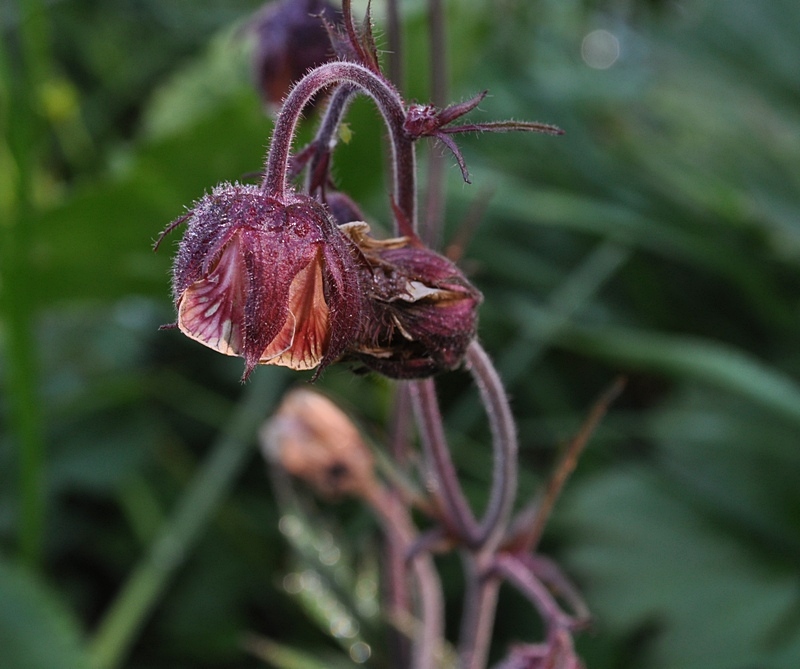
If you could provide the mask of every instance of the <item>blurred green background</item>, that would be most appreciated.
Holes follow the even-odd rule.
[[[546,533],[543,551],[559,560],[583,590],[597,621],[578,641],[589,669],[791,669],[800,666],[800,6],[793,0],[461,0],[447,3],[452,100],[490,89],[475,120],[512,118],[556,123],[567,131],[563,137],[489,135],[460,142],[475,184],[465,187],[453,162],[448,170],[447,240],[479,219],[462,263],[485,294],[480,336],[506,379],[520,425],[522,497],[532,495],[600,392],[621,372],[630,380],[584,456]],[[253,0],[20,0],[0,4],[0,232],[2,236],[0,401],[0,668],[7,669],[321,667],[352,666],[357,642],[371,646],[370,666],[385,666],[385,639],[374,607],[379,533],[367,513],[353,503],[311,506],[281,519],[253,435],[285,388],[309,377],[262,367],[241,387],[241,361],[218,355],[158,325],[173,320],[167,277],[177,234],[154,255],[150,246],[161,230],[212,185],[259,170],[272,125],[250,83],[243,22],[259,5]],[[349,118],[354,139],[337,154],[335,175],[375,221],[387,220],[377,116],[367,103],[355,105]],[[440,381],[452,444],[468,493],[479,506],[488,486],[490,454],[474,391],[454,372]],[[385,437],[393,392],[389,383],[334,367],[317,383],[350,410],[377,445]],[[425,2],[403,0],[408,99],[427,97]],[[502,591],[495,657],[509,641],[537,639],[539,619],[513,591]],[[460,565],[453,556],[440,559],[453,623],[458,620]]]

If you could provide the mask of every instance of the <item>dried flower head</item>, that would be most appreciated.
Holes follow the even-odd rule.
[[[421,245],[418,240],[405,237],[378,241],[367,234],[369,229],[365,223],[356,222],[339,227],[358,245],[365,261],[362,267],[362,285],[368,297],[365,314],[357,342],[348,351],[348,355],[374,370],[393,378],[422,378],[457,367],[461,362],[468,346],[475,336],[477,325],[477,309],[482,299],[481,294],[452,262]]]
[[[289,195],[285,203],[267,195],[256,186],[223,184],[197,202],[187,215],[174,222],[166,232],[183,223],[188,225],[173,266],[173,294],[177,310],[177,327],[188,336],[224,354],[245,357],[245,378],[257,364],[276,364],[300,370],[324,366],[338,358],[359,330],[363,309],[355,246],[334,225],[323,206],[307,196]]]
[[[265,103],[279,105],[294,83],[304,75],[308,70],[332,59],[333,49],[326,23],[333,25],[341,23],[341,13],[332,5],[324,0],[281,0],[267,4],[253,19],[250,30],[256,34],[256,45],[253,56],[253,68],[259,89]]]
[[[261,443],[266,455],[291,474],[304,480],[324,496],[358,495],[370,498],[378,484],[374,474],[374,459],[358,430],[346,414],[325,396],[309,389],[302,388],[291,391],[284,399],[272,419],[267,422],[261,432]]]

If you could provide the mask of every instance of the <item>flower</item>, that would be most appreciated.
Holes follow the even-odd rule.
[[[332,59],[333,49],[326,22],[331,26],[341,22],[341,14],[330,4],[323,0],[281,0],[269,4],[256,15],[251,24],[251,30],[256,34],[256,45],[253,56],[253,68],[260,92],[266,103],[280,104],[294,83],[309,70]]]
[[[406,237],[378,241],[368,235],[369,228],[366,223],[355,222],[339,226],[357,245],[365,261],[360,267],[362,274],[361,282],[367,297],[362,325],[355,343],[347,351],[348,357],[358,360],[368,367],[392,378],[422,378],[457,367],[461,362],[470,343],[476,335],[478,307],[482,300],[481,294],[452,262],[422,245],[418,239]]]
[[[374,457],[356,427],[347,415],[329,399],[320,393],[304,388],[298,388],[286,395],[272,418],[266,422],[260,433],[262,448],[268,459],[277,462],[287,472],[306,481],[318,492],[330,498],[350,494],[372,498],[378,483],[374,471]]]
[[[276,364],[299,370],[321,368],[339,358],[359,330],[363,309],[359,273],[355,268],[359,255],[353,244],[337,228],[322,205],[307,196],[289,194],[283,202],[264,193],[258,186],[223,184],[197,202],[188,214],[169,225],[165,234],[184,222],[188,225],[174,262],[172,287],[177,313],[177,327],[186,335],[222,353],[245,357],[245,379],[257,364]]]

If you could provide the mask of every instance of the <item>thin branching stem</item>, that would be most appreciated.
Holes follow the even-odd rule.
[[[385,591],[385,602],[388,610],[410,614],[410,598],[406,585],[408,577],[408,566],[407,562],[408,546],[393,533],[387,533],[384,549],[385,559],[384,569]],[[405,470],[408,465],[413,413],[410,384],[406,383],[396,383],[389,433],[388,448],[396,467]],[[389,641],[391,652],[391,666],[403,669],[408,666],[410,644],[408,637],[394,628],[389,630]],[[386,494],[399,502],[403,499],[395,484],[390,484]]]
[[[337,142],[339,128],[350,104],[359,88],[345,84],[337,87],[331,95],[324,115],[321,121],[313,143],[316,149],[309,163],[306,180],[306,191],[310,192],[313,186],[313,182],[319,171],[321,161],[333,151]]]
[[[531,570],[514,556],[502,554],[495,557],[494,567],[496,571],[517,588],[538,610],[542,618],[548,626],[553,626],[571,629],[577,625],[575,620],[563,612],[553,596],[541,580],[537,578]]]
[[[493,470],[492,485],[488,504],[480,525],[479,542],[488,548],[496,546],[501,539],[506,528],[516,494],[517,484],[517,454],[518,450],[516,428],[509,402],[500,378],[487,353],[477,341],[473,341],[468,349],[466,359],[479,390],[490,423],[493,445]]]
[[[388,74],[390,79],[399,90],[403,90],[403,81],[404,73],[402,53],[402,47],[403,43],[398,0],[387,0],[386,4],[387,18],[388,65]]]
[[[430,554],[425,552],[418,552],[410,559],[411,567],[417,586],[415,592],[418,601],[419,619],[414,622],[412,633],[412,666],[416,669],[435,669],[438,665],[442,650],[442,641],[444,637],[444,598],[440,578]],[[387,534],[408,554],[417,536],[417,532],[406,508],[397,497],[380,488],[375,488],[369,500]]]
[[[465,594],[458,646],[459,669],[484,669],[488,658],[496,613],[498,595],[501,581],[488,569],[489,555],[482,551],[480,554],[466,553],[464,557],[467,590]]]
[[[413,383],[413,392],[414,406],[423,449],[427,463],[427,469],[433,476],[434,491],[438,499],[440,508],[444,515],[444,523],[449,531],[455,532],[459,539],[468,545],[474,545],[478,537],[478,527],[474,516],[465,498],[459,482],[458,475],[450,454],[437,398],[435,385],[432,378]]]
[[[427,168],[427,187],[422,228],[423,239],[431,246],[436,247],[440,246],[445,210],[445,199],[444,195],[446,154],[438,144],[433,143],[429,146]],[[440,108],[446,105],[448,95],[447,50],[446,24],[443,0],[428,0],[428,13],[429,25],[428,38],[430,57],[431,101],[433,105]]]
[[[547,522],[568,478],[574,470],[581,454],[611,405],[622,391],[626,382],[624,377],[619,377],[612,384],[597,400],[577,433],[569,443],[547,483],[540,499],[536,500],[534,504],[519,513],[519,523],[516,518],[514,524],[527,525],[519,534],[519,550],[526,552],[537,548]]]
[[[365,93],[374,100],[389,130],[392,150],[393,184],[392,198],[402,215],[398,222],[400,234],[412,234],[416,229],[416,209],[415,152],[413,140],[404,132],[405,109],[399,94],[389,82],[365,67],[355,63],[337,61],[322,65],[312,70],[296,84],[284,102],[276,120],[266,166],[262,189],[274,197],[285,200],[287,193],[287,174],[292,143],[298,122],[306,105],[315,94],[332,85],[349,83]]]

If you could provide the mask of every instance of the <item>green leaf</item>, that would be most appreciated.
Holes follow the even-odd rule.
[[[280,644],[269,639],[252,636],[246,640],[246,647],[254,655],[277,669],[347,669],[353,666],[352,662],[341,659],[329,657],[323,660],[317,655],[312,655],[292,647]]]
[[[260,170],[263,159],[263,143],[270,126],[247,96],[226,103],[176,135],[141,146],[131,158],[131,164],[122,175],[80,190],[61,205],[38,216],[33,247],[34,283],[30,287],[29,296],[43,306],[65,301],[113,299],[129,293],[167,296],[172,239],[166,240],[158,254],[151,249],[160,232],[198,198],[220,181],[237,181],[247,173]]]
[[[552,337],[553,344],[610,361],[629,368],[666,374],[678,378],[698,380],[730,392],[735,392],[779,414],[800,422],[800,386],[794,379],[762,362],[752,355],[726,344],[689,336],[676,336],[630,328],[603,326],[583,326],[572,323],[566,324],[554,313],[519,300],[515,302],[515,311],[526,325]]]
[[[30,574],[0,559],[0,669],[89,669],[88,660],[77,624],[71,614],[61,605],[56,596]]]
[[[792,566],[765,563],[743,542],[693,507],[684,490],[640,465],[598,476],[564,501],[560,516],[571,532],[572,549],[568,551],[568,562],[581,581],[599,628],[620,633],[650,628],[656,630],[643,665],[654,668],[713,669],[750,666],[759,668],[800,666],[800,656],[797,652],[800,629],[796,624],[800,576]],[[793,652],[793,662],[785,665],[777,659]]]

